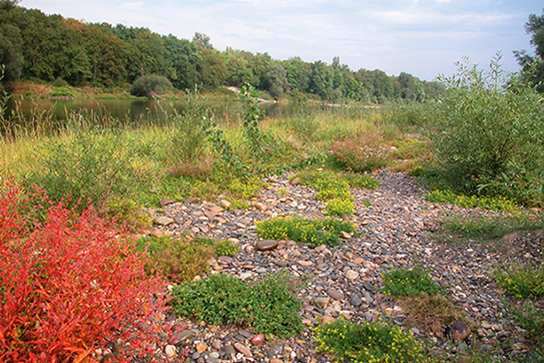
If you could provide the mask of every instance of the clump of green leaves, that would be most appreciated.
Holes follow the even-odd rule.
[[[524,264],[514,263],[509,266],[503,266],[495,270],[493,275],[501,287],[505,289],[511,295],[519,299],[540,299],[544,298],[544,266],[535,266],[530,263]]]
[[[343,362],[347,361],[361,363],[396,362],[425,362],[421,347],[414,339],[410,333],[403,332],[399,327],[379,323],[372,323],[368,322],[362,325],[347,322],[342,319],[315,328],[314,337],[318,350],[332,355],[335,362]]]
[[[352,201],[340,198],[333,198],[335,199],[328,200],[325,207],[325,212],[329,215],[333,216],[337,216],[348,215],[353,213],[355,209],[355,205]]]
[[[342,231],[350,233],[355,231],[356,227],[351,223],[331,218],[325,219],[304,219],[296,216],[294,217],[278,217],[257,222],[257,233],[260,238],[277,240],[290,239],[299,243],[308,243],[316,247],[323,244],[324,245],[332,246],[340,244],[340,232]]]
[[[229,275],[213,275],[199,281],[175,286],[172,291],[173,299],[171,303],[174,312],[180,316],[189,316],[213,325],[226,324],[234,324],[244,327],[252,328],[256,333],[273,334],[279,337],[289,337],[301,332],[304,327],[297,311],[303,304],[295,298],[294,290],[297,284],[285,273],[278,273],[265,276],[262,281],[250,283],[245,282]]]
[[[66,85],[65,86],[55,87],[53,91],[49,94],[53,97],[74,97],[75,95],[73,90],[70,86]]]
[[[404,269],[404,268],[392,270],[383,274],[383,278],[385,282],[385,286],[381,291],[385,294],[394,297],[415,296],[421,293],[426,293],[430,295],[437,293],[444,293],[444,290],[432,280],[431,276],[420,266],[417,266],[411,269]]]
[[[517,210],[516,204],[510,200],[500,196],[496,197],[478,197],[474,195],[470,196],[455,193],[449,190],[436,190],[426,195],[426,200],[430,202],[454,204],[464,208],[473,208],[478,207],[489,210],[513,212]]]

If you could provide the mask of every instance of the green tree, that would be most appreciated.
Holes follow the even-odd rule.
[[[542,15],[531,14],[529,17],[529,21],[525,24],[526,33],[531,35],[531,43],[535,48],[535,55],[531,55],[524,50],[518,51],[513,51],[518,60],[518,62],[522,67],[521,77],[522,81],[534,84],[539,92],[544,92],[544,8]]]
[[[0,24],[0,64],[5,66],[3,77],[3,81],[9,82],[18,80],[23,66],[23,57],[21,49],[22,45],[22,40],[19,29],[18,27],[8,24]]]
[[[265,89],[269,92],[272,97],[277,98],[281,98],[288,87],[288,83],[286,75],[286,71],[280,63],[274,62],[270,62],[267,68],[265,77],[264,81],[264,85]]]

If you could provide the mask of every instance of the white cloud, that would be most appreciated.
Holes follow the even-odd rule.
[[[129,2],[125,3],[120,6],[121,9],[130,10],[140,10],[142,7],[143,9],[144,3],[141,1],[137,2]]]

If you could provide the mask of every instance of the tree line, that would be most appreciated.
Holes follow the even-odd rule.
[[[195,85],[203,89],[212,89],[222,86],[238,86],[249,83],[277,98],[288,96],[295,98],[304,98],[308,96],[327,101],[346,99],[367,102],[381,102],[387,100],[423,100],[427,98],[436,98],[444,89],[440,83],[423,81],[410,74],[403,72],[396,76],[390,76],[380,70],[352,70],[335,56],[331,64],[320,61],[309,63],[296,56],[287,60],[276,60],[266,53],[256,53],[228,48],[224,51],[215,50],[206,34],[196,33],[192,40],[178,38],[173,35],[160,35],[142,27],[128,27],[121,24],[87,23],[58,15],[47,15],[37,9],[27,9],[17,5],[16,1],[0,0],[0,63],[5,66],[4,81],[30,80],[42,82],[51,82],[60,79],[72,86],[122,87],[135,82],[139,77],[153,75],[165,77],[179,90],[193,89]]]

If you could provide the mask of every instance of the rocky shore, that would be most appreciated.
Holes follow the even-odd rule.
[[[242,251],[233,257],[220,257],[210,261],[210,273],[222,273],[250,280],[257,279],[267,273],[284,269],[295,277],[309,278],[306,286],[296,296],[305,304],[300,314],[308,327],[322,320],[343,318],[358,323],[371,320],[384,313],[392,322],[412,331],[420,339],[433,342],[433,347],[445,356],[454,356],[469,345],[483,351],[493,351],[502,356],[523,357],[529,343],[520,336],[504,306],[504,293],[489,275],[492,269],[508,260],[530,260],[538,264],[544,263],[542,231],[512,234],[490,245],[468,241],[456,244],[441,242],[435,235],[443,217],[452,213],[469,215],[472,211],[449,205],[426,202],[424,196],[428,191],[408,175],[384,172],[376,175],[381,185],[375,190],[351,189],[356,201],[356,210],[349,220],[357,225],[357,232],[344,235],[342,245],[334,247],[300,245],[290,241],[258,241],[255,222],[275,216],[298,215],[305,218],[323,218],[324,202],[313,200],[314,188],[290,183],[287,176],[273,177],[267,180],[269,186],[251,201],[251,209],[230,211],[226,209],[228,202],[220,198],[212,203],[191,198],[182,203],[165,202],[165,218],[158,220],[154,234],[178,235],[186,233],[220,239],[228,239],[240,245]],[[239,327],[225,326],[211,326],[184,318],[187,327],[176,349],[189,349],[188,357],[182,361],[205,363],[234,362],[329,362],[330,358],[317,351],[309,328],[300,335],[287,340],[265,339]],[[383,285],[382,272],[399,267],[412,267],[415,263],[423,265],[435,281],[446,289],[448,300],[465,310],[474,328],[468,342],[454,343],[438,334],[406,324],[403,312],[395,300],[379,293]]]

